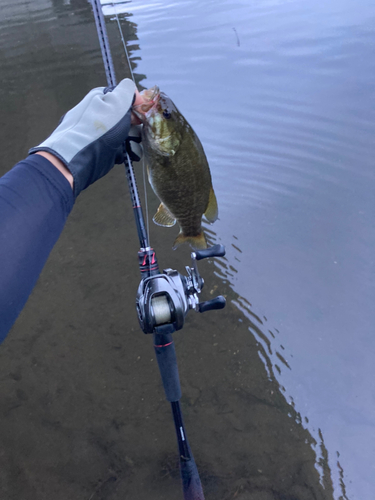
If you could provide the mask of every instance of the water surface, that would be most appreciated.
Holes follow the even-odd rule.
[[[374,84],[375,8],[371,2],[253,1],[127,2],[120,15],[137,80],[144,88],[157,84],[169,94],[196,130],[208,155],[221,218],[208,228],[211,241],[226,244],[227,257],[201,265],[206,282],[203,299],[223,292],[229,304],[224,311],[189,316],[184,331],[176,335],[184,397],[183,406],[187,429],[208,499],[371,499],[374,491],[374,404],[373,393],[374,214]],[[150,339],[139,332],[133,301],[139,280],[136,259],[137,239],[123,172],[120,168],[82,194],[27,306],[0,351],[1,417],[0,491],[5,499],[180,499],[175,439],[169,410],[158,381]],[[0,9],[0,27],[2,174],[52,131],[61,116],[94,86],[106,83],[90,5],[85,0],[65,1],[6,1]],[[151,227],[151,237],[162,267],[173,267],[182,272],[189,261],[188,249],[172,252],[175,230]],[[112,12],[108,11],[108,28],[118,77],[130,76]],[[150,211],[156,210],[158,202],[149,190]]]

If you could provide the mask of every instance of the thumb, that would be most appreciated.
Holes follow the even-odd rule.
[[[125,113],[131,106],[134,98],[136,88],[135,83],[129,79],[123,79],[113,90],[112,92],[108,92],[102,96],[102,100],[106,103],[112,107],[123,109]]]

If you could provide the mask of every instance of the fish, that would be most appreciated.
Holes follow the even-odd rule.
[[[133,107],[133,111],[142,123],[142,143],[150,185],[161,202],[153,218],[155,224],[166,227],[174,226],[177,220],[180,227],[180,231],[173,245],[173,249],[184,243],[190,244],[191,248],[199,250],[207,248],[207,243],[202,227],[202,215],[211,223],[216,221],[218,217],[218,208],[216,196],[212,184],[212,180],[209,165],[202,144],[191,126],[169,97],[156,86],[142,92],[144,103]]]

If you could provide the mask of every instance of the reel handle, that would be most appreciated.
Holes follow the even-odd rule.
[[[218,244],[215,245],[204,250],[195,251],[195,260],[199,261],[205,258],[214,257],[221,257],[225,255],[225,249],[224,245]]]
[[[211,310],[219,309],[223,309],[225,307],[226,303],[226,299],[222,296],[217,296],[217,297],[211,300],[199,303],[198,306],[198,311],[202,313]]]

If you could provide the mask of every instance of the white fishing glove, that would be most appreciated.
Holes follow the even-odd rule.
[[[128,137],[131,121],[131,108],[135,94],[135,85],[132,80],[124,79],[113,89],[102,87],[96,88],[90,91],[79,104],[65,114],[58,126],[50,136],[38,146],[30,149],[29,154],[39,151],[45,151],[54,155],[62,161],[74,177],[74,196],[77,197],[79,193],[111,170],[115,163],[123,163],[123,143]],[[131,149],[129,145],[129,140],[137,140],[134,133],[133,139],[129,138],[127,148],[131,157]],[[138,150],[135,155],[139,159]]]

